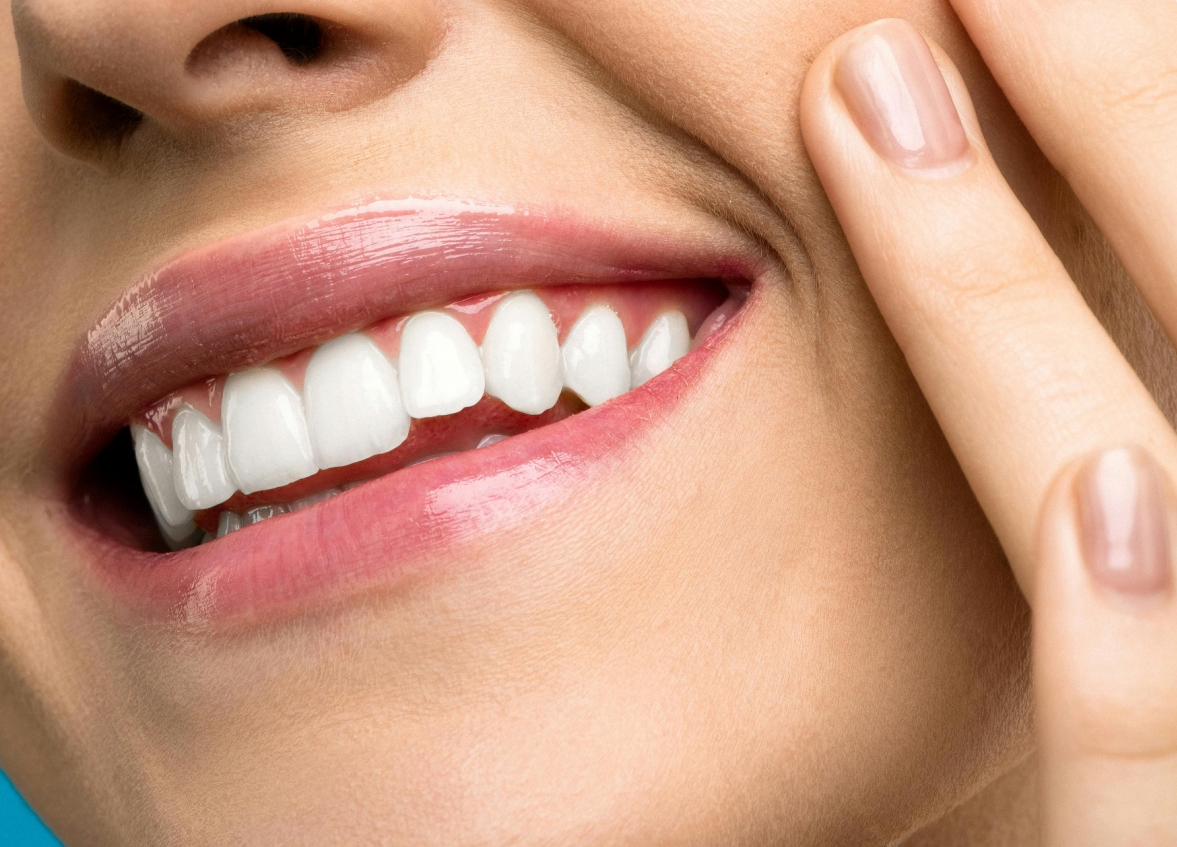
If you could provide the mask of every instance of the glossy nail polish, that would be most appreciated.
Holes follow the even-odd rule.
[[[1100,454],[1078,473],[1076,480],[1077,513],[1082,551],[1091,578],[1098,586],[1122,594],[1138,596],[1161,595],[1170,589],[1172,568],[1170,541],[1161,471],[1153,460],[1140,449],[1118,448]]]
[[[969,142],[951,94],[926,42],[920,34],[904,21],[885,20],[865,28],[850,43],[840,58],[834,72],[834,81],[859,129],[879,154],[895,164],[908,169],[932,169],[944,167],[962,160],[969,153]]]

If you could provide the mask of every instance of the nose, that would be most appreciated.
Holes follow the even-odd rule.
[[[129,136],[151,124],[160,131],[183,139],[198,138],[266,116],[290,117],[344,111],[385,96],[422,71],[438,48],[445,29],[441,0],[13,0],[13,16],[20,53],[25,100],[35,123],[49,143],[68,155],[97,162],[117,152]]]

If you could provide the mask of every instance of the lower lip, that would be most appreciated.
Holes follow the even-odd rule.
[[[650,433],[651,422],[663,420],[684,399],[750,306],[750,301],[737,317],[669,371],[621,397],[553,425],[528,432],[483,450],[469,451],[405,469],[376,480],[309,509],[246,528],[213,543],[166,555],[133,550],[103,535],[84,522],[73,521],[81,559],[90,560],[103,585],[138,617],[195,627],[258,623],[307,610],[379,587],[398,591],[416,578],[435,574],[443,557],[453,560],[461,548],[542,519],[545,512],[568,502],[623,461],[634,444]]]

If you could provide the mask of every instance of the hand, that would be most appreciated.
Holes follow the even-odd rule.
[[[1004,180],[985,145],[965,87],[949,60],[904,22],[883,21],[843,36],[818,57],[804,85],[802,119],[805,142],[874,297],[993,525],[1035,613],[1034,651],[1043,835],[1046,847],[1177,845],[1177,599],[1172,572],[1177,527],[1171,478],[1177,470],[1177,434],[1086,304],[1054,253]],[[1035,139],[1101,227],[1172,343],[1177,340],[1177,6],[1172,0],[951,0],[983,57]]]

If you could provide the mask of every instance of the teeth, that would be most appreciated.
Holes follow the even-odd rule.
[[[295,501],[288,506],[290,512],[297,512],[334,498],[343,492],[339,489],[331,488],[308,496]]]
[[[320,346],[312,356],[306,370],[303,393],[309,435],[317,465],[321,469],[343,467],[392,450],[401,445],[408,436],[411,421],[402,404],[396,370],[368,336],[356,333],[337,338]]]
[[[390,361],[367,333],[352,333],[321,344],[307,360],[301,393],[276,366],[259,367],[229,376],[224,380],[220,427],[191,406],[183,406],[172,419],[173,451],[144,425],[132,424],[136,456],[144,488],[163,535],[173,549],[211,539],[194,526],[194,512],[210,509],[231,499],[237,490],[249,494],[277,489],[330,468],[345,467],[394,450],[406,442],[413,420],[453,414],[477,404],[486,393],[522,414],[538,415],[554,407],[565,387],[594,407],[641,385],[666,370],[690,350],[692,341],[686,318],[681,311],[666,310],[652,322],[633,351],[628,351],[624,323],[607,304],[588,307],[572,326],[562,347],[553,317],[544,301],[532,291],[518,291],[500,299],[490,320],[480,350],[458,319],[436,310],[410,316],[401,335],[399,365]],[[216,539],[279,515],[309,508],[366,483],[359,481],[327,489],[284,505],[259,506],[244,513],[220,512]],[[509,437],[492,433],[480,439],[476,449],[484,449]],[[417,459],[415,465],[453,454],[448,452]]]
[[[257,507],[242,514],[226,511],[220,512],[215,538],[222,538],[247,526],[253,525],[283,514],[297,512],[333,498],[342,492],[338,489],[328,489],[305,497],[286,505],[269,505]]]
[[[289,512],[289,508],[282,505],[267,505],[251,509],[244,513],[242,517],[244,526],[249,526],[260,523],[271,518],[285,514]]]
[[[454,318],[439,312],[423,312],[412,317],[406,325],[402,336],[400,356],[400,383],[405,410],[414,418],[419,419],[452,414],[479,403],[485,388],[484,373],[478,349],[462,325]]]
[[[561,354],[557,331],[546,304],[532,292],[526,291],[509,295],[499,304],[489,324],[482,346],[482,358],[485,374],[487,393],[500,399],[509,407],[519,412],[536,415],[551,409],[558,400],[562,389]]]
[[[136,425],[131,428],[135,454],[144,491],[163,534],[172,546],[182,546],[196,532],[192,511],[185,507],[178,497],[173,481],[173,454],[155,434],[143,427]]]
[[[630,359],[632,371],[632,387],[636,388],[666,370],[689,351],[691,343],[691,337],[685,316],[681,312],[671,311],[659,315],[646,331]]]
[[[288,380],[273,368],[258,368],[229,376],[225,382],[222,416],[230,468],[243,493],[248,494],[280,487],[310,476],[319,471],[314,461],[300,396]]]
[[[216,536],[218,538],[222,538],[242,528],[244,524],[241,514],[225,511],[220,514]]]
[[[229,499],[236,490],[236,486],[229,473],[224,439],[220,428],[199,412],[190,408],[183,408],[177,413],[173,422],[172,437],[174,448],[173,481],[180,502],[188,509],[195,511],[210,508]]]
[[[632,384],[625,331],[620,319],[612,309],[602,304],[587,309],[571,329],[562,350],[566,387],[578,394],[589,406],[595,406],[629,391]]]

